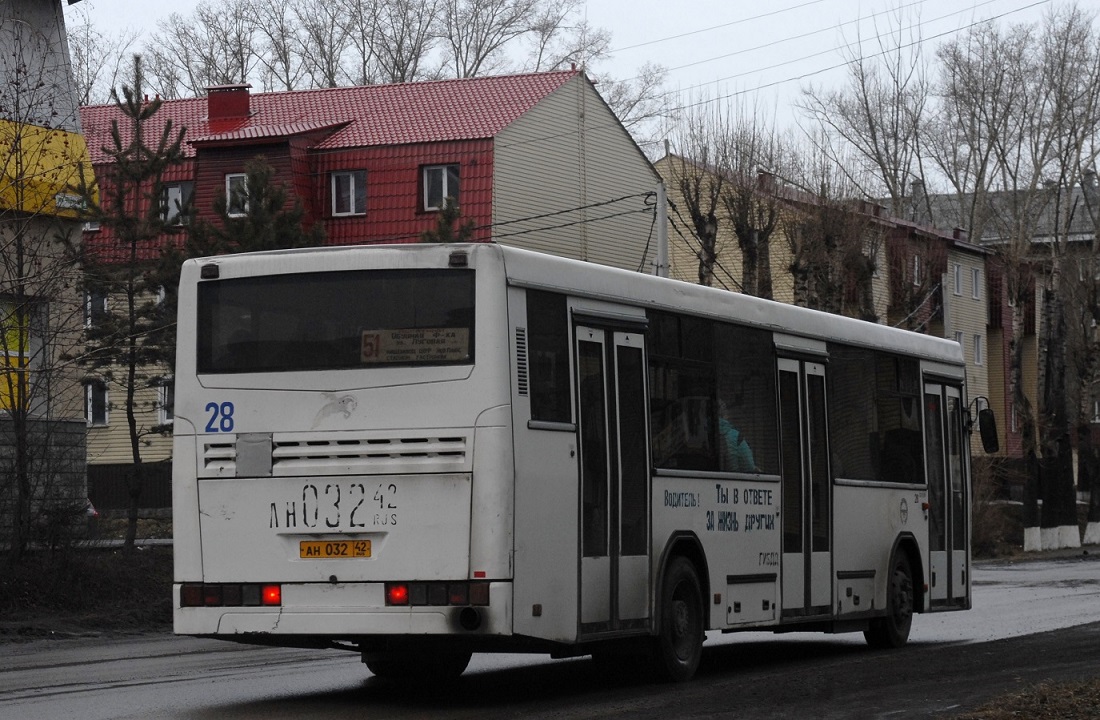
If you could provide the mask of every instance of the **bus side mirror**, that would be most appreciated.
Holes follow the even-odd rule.
[[[998,435],[995,417],[993,411],[989,408],[984,408],[978,411],[978,420],[979,430],[984,450],[988,453],[995,453],[999,451],[999,444]]]

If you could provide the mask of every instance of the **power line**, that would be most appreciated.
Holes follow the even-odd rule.
[[[642,42],[608,51],[612,54],[686,37],[753,21],[777,15],[824,2],[826,0],[810,0],[798,5],[769,12],[721,24],[710,26],[695,30]],[[923,3],[926,0],[918,0]]]
[[[671,72],[747,53],[766,49],[795,40],[799,40],[827,32],[832,32],[844,27],[862,22],[866,19],[871,19],[927,2],[927,0],[915,0],[907,4],[874,13],[866,18],[858,18],[844,22],[834,26],[825,27],[780,39],[752,47],[744,48],[729,53],[668,68]],[[971,10],[982,5],[1000,1],[998,0],[986,0],[978,5],[972,6]],[[936,18],[927,22],[934,22],[959,13],[957,12]],[[833,48],[827,52],[835,51],[839,48]],[[690,89],[701,86],[689,86]]]
[[[668,110],[675,112],[731,98],[794,81],[801,80],[850,65],[856,62],[882,56],[891,52],[922,44],[927,41],[942,38],[977,26],[995,21],[1019,12],[1050,3],[1053,0],[1039,0],[1028,5],[951,30],[867,55],[863,55],[834,65],[814,70],[795,76],[759,85],[751,90],[740,90],[713,98],[685,104]],[[789,61],[757,70],[717,79],[710,82],[719,82],[789,64],[797,61]],[[798,60],[808,59],[825,53],[816,53]],[[686,88],[703,87],[699,85]]]

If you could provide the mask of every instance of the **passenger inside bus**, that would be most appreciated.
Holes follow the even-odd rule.
[[[752,451],[741,432],[728,420],[729,415],[725,402],[719,402],[719,412],[718,429],[723,441],[721,446],[723,455],[721,466],[723,470],[734,472],[758,472]]]

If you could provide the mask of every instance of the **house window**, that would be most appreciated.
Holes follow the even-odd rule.
[[[28,401],[28,374],[27,369],[30,339],[29,320],[26,312],[18,313],[13,303],[3,302],[0,306],[0,340],[3,344],[0,348],[0,409],[12,411],[18,408],[26,409]]]
[[[89,220],[84,222],[82,230],[87,232],[98,231],[101,229],[101,223],[97,220]]]
[[[982,281],[981,268],[972,268],[972,295],[973,299],[980,299],[981,297]]]
[[[157,400],[158,424],[163,425],[169,425],[173,423],[174,417],[174,378],[164,378],[157,387]]]
[[[88,426],[108,426],[108,393],[106,383],[98,379],[85,383],[86,419]]]
[[[193,182],[166,183],[162,189],[161,206],[161,219],[167,226],[178,226],[187,225],[189,218],[189,209],[193,188]]]
[[[424,166],[422,179],[423,191],[423,211],[438,211],[444,209],[445,201],[449,198],[456,206],[459,202],[459,165],[455,164]]]
[[[957,263],[953,265],[954,290],[954,294],[958,296],[962,294],[962,266]]]
[[[107,313],[107,295],[105,291],[97,289],[86,290],[84,294],[84,328],[90,328],[100,323]]]
[[[1010,410],[1009,416],[1010,432],[1014,433],[1018,433],[1018,418],[1016,408],[1014,404],[1013,404]]]
[[[248,213],[248,200],[247,175],[242,173],[225,175],[226,188],[227,214],[231,217],[242,217]]]
[[[976,334],[973,336],[974,348],[974,364],[980,366],[984,364],[983,339],[980,334]]]
[[[340,171],[331,173],[332,216],[366,215],[366,171],[362,170],[356,171]]]
[[[954,339],[962,348],[963,344],[964,333],[961,331],[956,331],[954,334]]]
[[[921,260],[919,254],[915,254],[913,258],[912,277],[913,286],[920,286],[921,282]]]
[[[1094,400],[1093,408],[1092,421],[1094,423],[1100,423],[1100,400]]]

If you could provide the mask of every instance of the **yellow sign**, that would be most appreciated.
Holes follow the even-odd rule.
[[[43,215],[80,218],[84,204],[78,192],[82,172],[88,183],[92,184],[92,169],[84,138],[81,134],[7,120],[0,120],[0,210],[17,210],[33,215]]]
[[[352,541],[300,541],[300,559],[338,559],[371,558],[371,540],[354,540]]]

